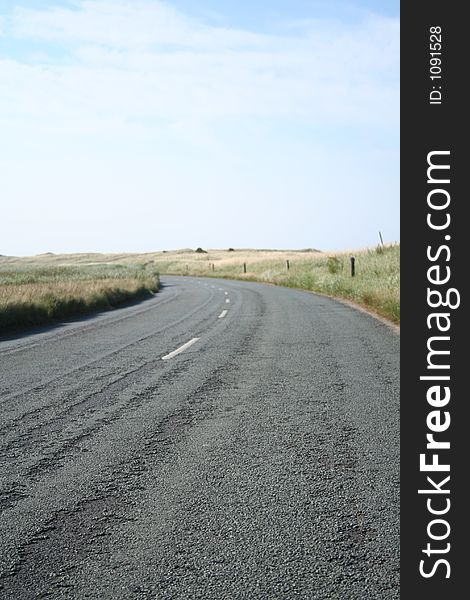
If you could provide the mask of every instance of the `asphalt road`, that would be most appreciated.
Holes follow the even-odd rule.
[[[371,317],[327,298],[284,288],[244,282],[165,277],[162,290],[151,301],[0,342],[1,439],[0,444],[0,598],[17,600],[33,598],[106,599],[381,599],[399,598],[399,342],[396,332]],[[173,351],[190,342],[179,354]]]

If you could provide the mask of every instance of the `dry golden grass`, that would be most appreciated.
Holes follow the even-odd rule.
[[[45,283],[17,285],[12,284],[0,286],[0,306],[6,306],[17,303],[42,303],[44,300],[53,296],[60,301],[68,301],[75,298],[82,298],[86,303],[94,297],[106,291],[119,290],[135,293],[141,288],[143,282],[132,279],[108,279],[105,281],[66,281],[44,284]]]
[[[10,262],[7,266],[3,260],[0,264],[0,327],[5,328],[31,326],[45,323],[72,315],[83,314],[97,309],[112,308],[124,302],[149,295],[158,290],[158,276],[155,270],[151,270],[140,265],[136,267],[115,265],[110,267],[96,265],[91,267],[45,267],[41,265],[15,266]]]
[[[159,265],[167,262],[188,263],[207,267],[209,262],[217,262],[222,266],[240,264],[254,260],[260,261],[281,260],[325,255],[317,250],[272,250],[238,249],[232,252],[225,249],[217,249],[209,250],[205,253],[197,253],[192,249],[142,253],[103,253],[45,254],[27,257],[0,257],[0,267],[29,267],[80,266],[111,264],[138,264],[154,262]]]

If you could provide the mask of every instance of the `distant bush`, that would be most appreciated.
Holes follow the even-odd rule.
[[[197,253],[203,253],[207,254],[207,251],[206,251],[200,247],[199,247],[194,251]]]
[[[235,251],[234,248],[228,248],[228,252],[234,252]]]

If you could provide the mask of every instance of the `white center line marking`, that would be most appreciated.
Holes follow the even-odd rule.
[[[175,350],[166,355],[162,357],[162,360],[166,360],[170,359],[179,354],[188,348],[195,343],[201,338],[197,337],[196,337],[187,342]]]
[[[225,317],[228,312],[227,310],[223,310],[221,314],[220,314],[218,318],[221,319]]]
[[[224,295],[228,295],[228,292],[227,291],[223,292],[226,294]]]
[[[226,304],[227,303],[230,303],[230,299],[226,298],[228,299],[225,299]]]
[[[219,288],[219,291],[223,291],[223,289],[221,288]]]

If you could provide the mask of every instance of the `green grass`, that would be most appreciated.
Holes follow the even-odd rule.
[[[159,277],[154,265],[137,264],[133,265],[110,264],[71,266],[45,266],[31,265],[23,266],[3,264],[0,268],[0,329],[22,328],[49,323],[71,316],[85,314],[96,310],[113,308],[130,301],[149,296],[157,291],[159,286]]]
[[[351,277],[349,255],[338,256],[334,257],[337,262],[333,268],[331,259],[316,260],[309,264],[304,263],[298,266],[294,264],[288,272],[274,274],[266,278],[276,284],[323,293],[330,296],[343,298],[363,306],[390,320],[396,324],[400,324],[400,272],[399,268],[400,256],[399,246],[389,246],[356,254],[356,275]]]

